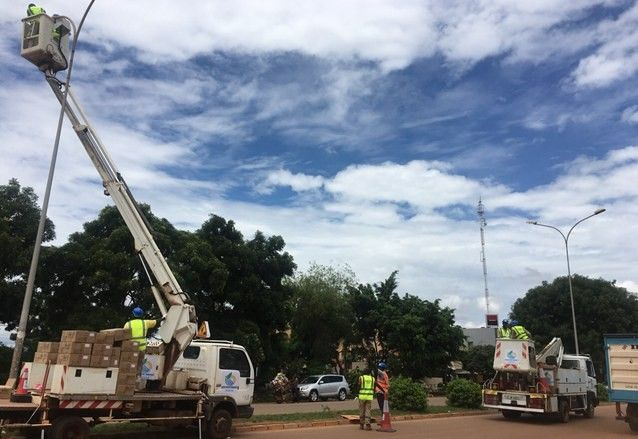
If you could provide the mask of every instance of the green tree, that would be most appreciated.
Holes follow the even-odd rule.
[[[331,267],[312,264],[306,272],[298,274],[290,280],[290,286],[293,290],[291,327],[293,342],[300,356],[306,360],[322,364],[335,364],[338,370],[343,371],[345,365],[340,360],[337,350],[342,342],[351,332],[351,321],[352,313],[348,299],[346,295],[347,289],[355,284],[354,273],[347,267],[340,270]]]
[[[7,185],[0,185],[0,250],[0,303],[0,322],[7,324],[7,328],[11,329],[17,326],[24,293],[37,230],[40,219],[41,210],[37,204],[37,197],[31,187],[21,187],[16,179],[11,179]],[[43,242],[51,241],[55,236],[53,224],[48,218],[45,223]]]
[[[398,286],[396,270],[382,283],[371,285],[361,285],[350,289],[350,299],[354,313],[353,324],[353,343],[359,343],[362,347],[361,355],[371,363],[382,358],[387,359],[394,373],[417,379],[427,376],[442,375],[450,361],[458,356],[464,341],[462,330],[454,321],[454,310],[440,306],[439,300],[431,302],[409,294],[400,297],[396,291]]]
[[[603,347],[603,333],[629,333],[638,332],[638,297],[624,288],[616,286],[615,282],[602,279],[592,279],[575,274],[572,279],[574,302],[580,351],[591,355],[599,374],[604,366]],[[568,353],[575,353],[568,277],[558,277],[551,283],[545,282],[527,292],[525,296],[517,300],[512,306],[511,317],[515,318],[529,330],[539,349],[554,337],[560,337]]]
[[[490,376],[494,373],[493,366],[495,347],[490,345],[478,345],[476,346],[471,346],[461,353],[461,358],[464,369],[470,372],[480,374],[484,379]]]

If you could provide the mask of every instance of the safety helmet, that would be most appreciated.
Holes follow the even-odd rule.
[[[510,325],[510,321],[507,319],[503,319],[502,322],[502,326],[504,327],[508,327]]]
[[[510,326],[515,326],[519,325],[519,322],[516,320],[511,320],[510,324],[512,325]]]
[[[378,365],[378,369],[385,370],[387,367],[385,363],[384,362],[380,362]]]
[[[136,317],[141,317],[143,316],[143,312],[142,308],[138,307],[135,307],[133,310],[133,315]]]

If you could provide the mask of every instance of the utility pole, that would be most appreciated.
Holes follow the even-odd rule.
[[[479,199],[477,211],[479,218],[480,227],[481,245],[481,259],[483,268],[485,295],[486,311],[486,315],[490,315],[490,309],[489,294],[487,278],[486,258],[485,253],[485,248],[484,229],[487,225],[484,214],[484,206],[481,199]]]

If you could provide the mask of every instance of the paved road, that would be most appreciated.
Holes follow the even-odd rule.
[[[436,439],[501,438],[534,439],[545,438],[578,439],[624,438],[629,439],[635,437],[624,422],[615,420],[615,409],[612,404],[596,408],[596,416],[592,419],[586,419],[578,415],[573,415],[569,423],[562,424],[554,420],[534,417],[526,415],[515,421],[506,420],[498,413],[477,416],[431,419],[410,421],[394,422],[392,426],[398,430],[391,436],[396,439]],[[238,432],[234,434],[233,439],[269,439],[273,438],[322,439],[339,437],[360,438],[376,436],[377,432],[360,431],[357,426],[351,425],[328,427],[256,432]]]
[[[276,414],[299,413],[320,412],[328,409],[332,411],[345,410],[358,410],[358,402],[352,398],[345,401],[330,400],[315,402],[308,402],[286,403],[279,404],[273,403],[260,403],[254,404],[254,415],[269,415]],[[445,405],[446,397],[430,397],[427,402],[432,406],[441,406]]]

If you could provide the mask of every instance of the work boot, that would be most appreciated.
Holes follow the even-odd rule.
[[[366,424],[365,429],[369,431],[370,429],[371,431],[371,424],[367,423],[369,424]]]

